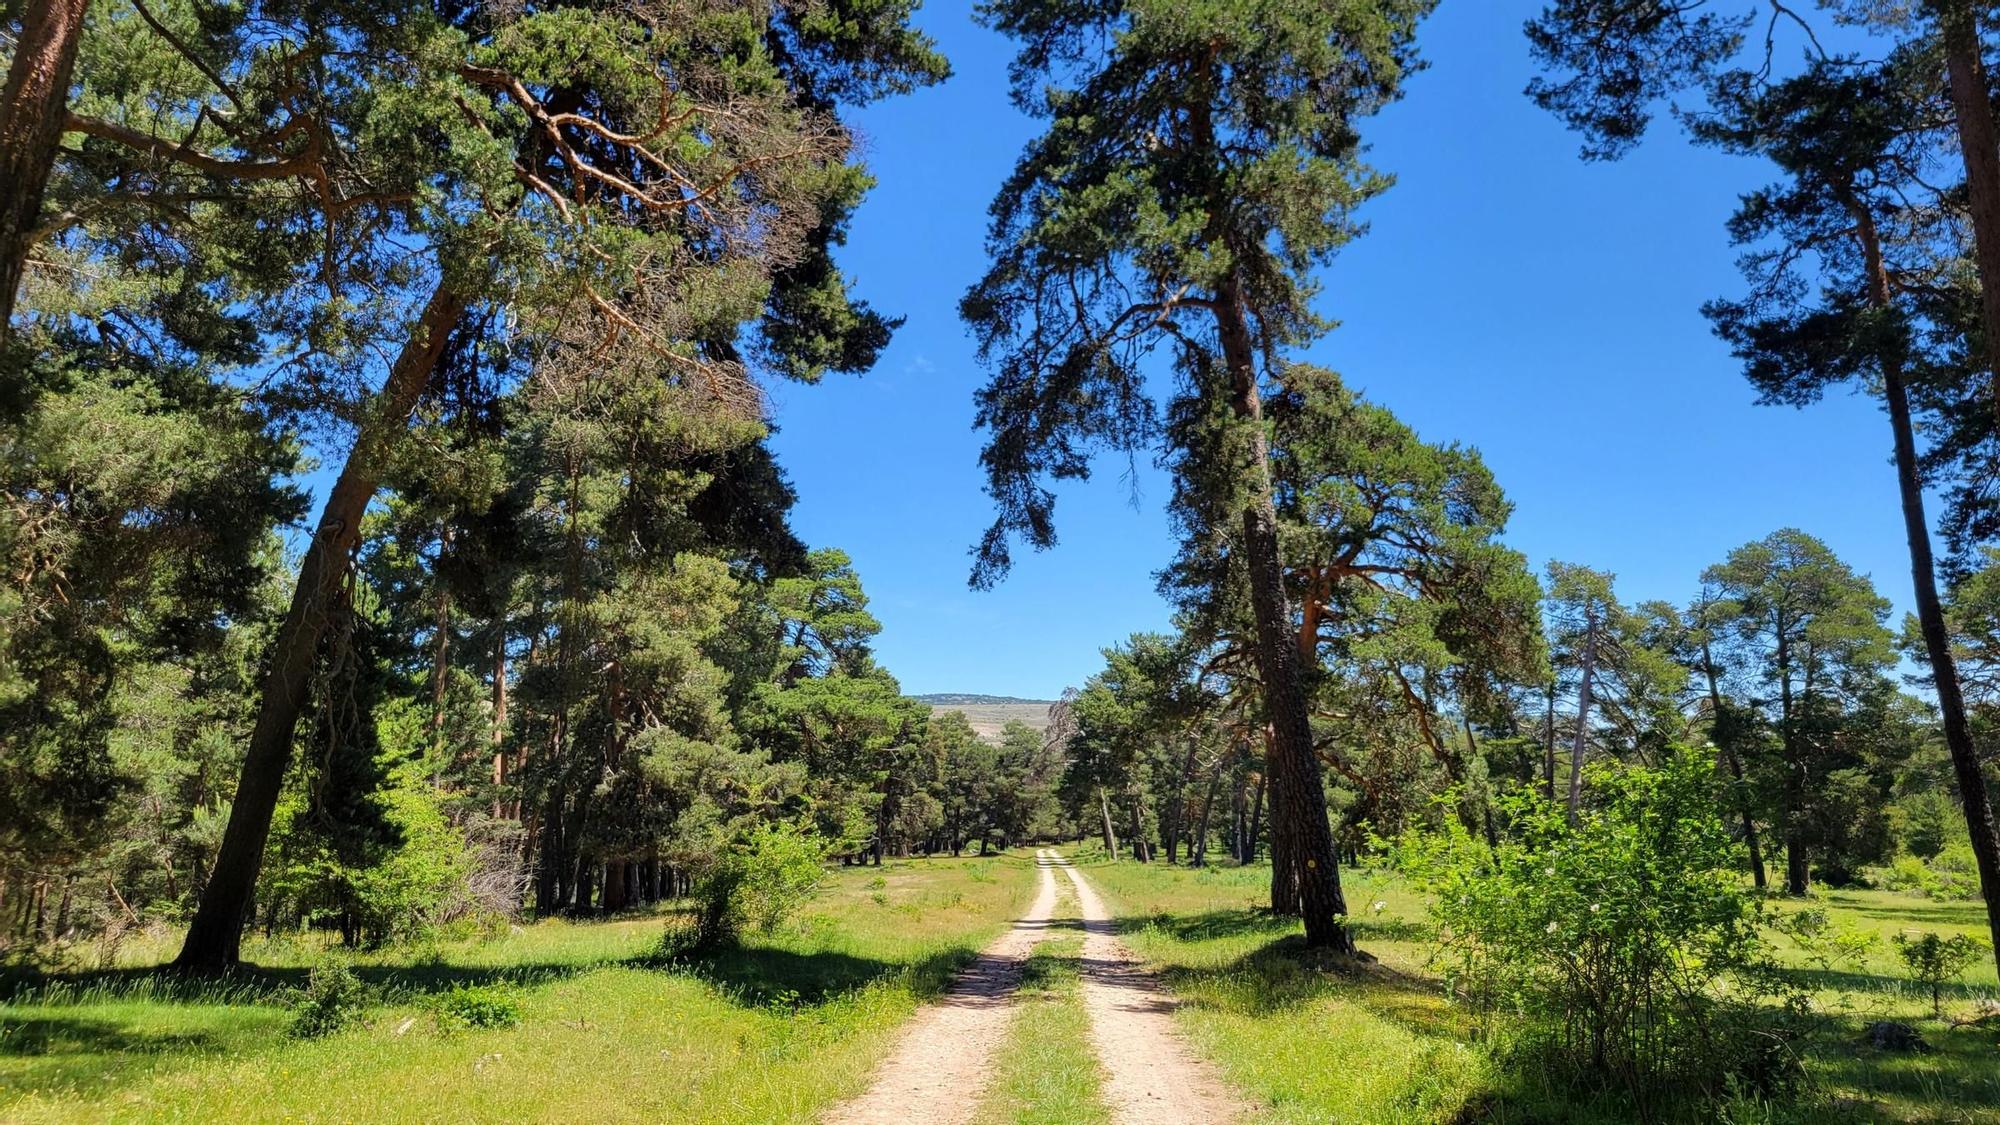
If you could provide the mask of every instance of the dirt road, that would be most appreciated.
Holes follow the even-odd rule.
[[[1105,1074],[1101,1094],[1115,1121],[1132,1125],[1202,1125],[1239,1119],[1244,1108],[1204,1062],[1191,1055],[1172,1025],[1173,999],[1156,978],[1144,972],[1116,933],[1112,917],[1084,876],[1065,858],[1045,849],[1037,852],[1039,891],[1030,911],[962,973],[944,997],[915,1016],[863,1095],[837,1107],[824,1118],[831,1125],[895,1124],[953,1125],[971,1120],[990,1081],[1015,1008],[1015,996],[1029,952],[1050,933],[1058,891],[1053,873],[1059,867],[1073,884],[1086,934],[1083,952],[1083,998],[1091,1022],[1091,1037]]]

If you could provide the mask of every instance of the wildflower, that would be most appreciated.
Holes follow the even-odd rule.
[[[1378,914],[1385,908],[1386,904],[1383,900],[1377,900],[1372,905],[1372,910]]]
[[[1589,911],[1594,914],[1600,911],[1600,903],[1592,903],[1589,907]]]
[[[1550,934],[1555,934],[1558,930],[1558,923],[1552,920],[1548,924],[1545,931]]]

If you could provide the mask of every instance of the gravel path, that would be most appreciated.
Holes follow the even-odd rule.
[[[1038,851],[1040,889],[1027,915],[977,957],[937,1002],[920,1011],[905,1030],[897,1046],[879,1067],[866,1093],[833,1109],[824,1120],[831,1125],[874,1125],[878,1123],[945,1125],[970,1121],[993,1074],[994,1055],[1004,1043],[1025,961],[1032,948],[1047,936],[1058,895],[1053,870],[1056,858]]]
[[[823,1120],[832,1125],[959,1125],[972,1119],[994,1074],[996,1055],[1005,1042],[1025,961],[1036,944],[1048,937],[1058,894],[1053,871],[1059,867],[1073,884],[1083,919],[1082,991],[1094,1045],[1106,1075],[1101,1094],[1114,1119],[1124,1125],[1208,1125],[1242,1118],[1244,1109],[1207,1064],[1190,1053],[1173,1027],[1174,999],[1118,939],[1112,917],[1088,882],[1068,859],[1045,849],[1037,851],[1040,886],[1031,910],[966,969],[939,1001],[922,1010],[911,1022],[863,1095],[835,1107]]]
[[[1086,879],[1066,858],[1056,859],[1075,886],[1086,930],[1083,954],[1083,993],[1099,1058],[1107,1073],[1101,1094],[1115,1121],[1132,1125],[1199,1125],[1232,1121],[1244,1116],[1244,1108],[1207,1063],[1190,1052],[1175,1030],[1172,1017],[1176,1001],[1155,976],[1144,972],[1135,956],[1117,936],[1112,917]]]

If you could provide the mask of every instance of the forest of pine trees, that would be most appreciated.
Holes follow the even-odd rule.
[[[1774,899],[1871,886],[1977,901],[2000,950],[2000,490],[2000,11],[1964,0],[1545,0],[1523,8],[1533,103],[1571,131],[1589,161],[1685,141],[1751,173],[1717,244],[1739,251],[1740,281],[1699,308],[1758,405],[1808,409],[1837,393],[1880,407],[1873,439],[1824,456],[1879,465],[1907,572],[1867,573],[1797,526],[1721,549],[1668,600],[1635,598],[1602,560],[1533,561],[1507,539],[1514,502],[1469,435],[1425,435],[1309,353],[1337,324],[1327,282],[1395,172],[1369,162],[1369,130],[1420,76],[1430,0],[982,2],[972,18],[1006,43],[1008,91],[1029,138],[992,192],[984,254],[957,308],[984,374],[972,397],[992,525],[972,549],[971,585],[987,589],[1058,540],[1057,500],[1112,460],[1164,471],[1172,554],[1152,561],[1172,627],[1119,640],[1046,717],[982,739],[964,715],[909,698],[874,647],[883,627],[843,544],[805,541],[774,435],[819,388],[872,370],[905,324],[838,261],[873,181],[855,115],[952,76],[911,0],[585,0],[557,5],[407,0],[33,0],[0,6],[7,82],[0,98],[0,955],[30,966],[143,930],[172,933],[182,973],[232,970],[251,936],[311,933],[352,950],[529,919],[602,916],[707,894],[755,840],[795,832],[824,867],[1095,840],[1108,860],[1198,868],[1269,865],[1258,906],[1343,966],[1366,951],[1342,872],[1440,838],[1504,850],[1682,798],[1685,761],[1714,771],[1701,817],[1737,880]],[[1688,436],[1687,483],[1728,505],[1728,475]],[[1548,435],[1546,454],[1584,472],[1575,435]],[[1574,522],[1640,525],[1646,512],[1576,511]]]

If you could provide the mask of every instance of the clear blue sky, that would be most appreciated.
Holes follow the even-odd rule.
[[[1740,193],[1767,178],[1760,164],[1691,148],[1668,121],[1622,163],[1583,164],[1574,137],[1520,95],[1531,68],[1519,26],[1540,0],[1447,0],[1420,34],[1429,69],[1413,78],[1406,99],[1366,125],[1371,160],[1399,182],[1364,211],[1372,229],[1327,272],[1323,311],[1342,325],[1309,353],[1434,440],[1458,440],[1480,448],[1517,508],[1507,538],[1538,567],[1553,557],[1615,571],[1622,599],[1687,599],[1701,570],[1736,546],[1787,525],[1820,536],[1904,610],[1911,599],[1884,418],[1870,400],[1843,396],[1806,410],[1755,406],[1736,365],[1697,312],[1701,301],[1740,289],[1722,225]],[[1151,578],[1173,549],[1162,509],[1169,486],[1151,466],[1106,462],[1094,481],[1062,492],[1059,547],[1045,554],[1018,553],[1013,576],[991,593],[967,589],[968,549],[991,519],[977,463],[972,394],[984,380],[955,303],[982,271],[986,205],[1035,126],[1006,101],[1007,43],[973,23],[968,5],[934,0],[920,16],[957,71],[945,85],[867,109],[857,120],[878,186],[858,215],[842,264],[878,308],[909,318],[875,373],[775,391],[778,453],[800,492],[794,525],[810,543],[849,550],[884,626],[877,654],[911,693],[962,691],[1049,698],[1098,668],[1101,646],[1169,622]]]

